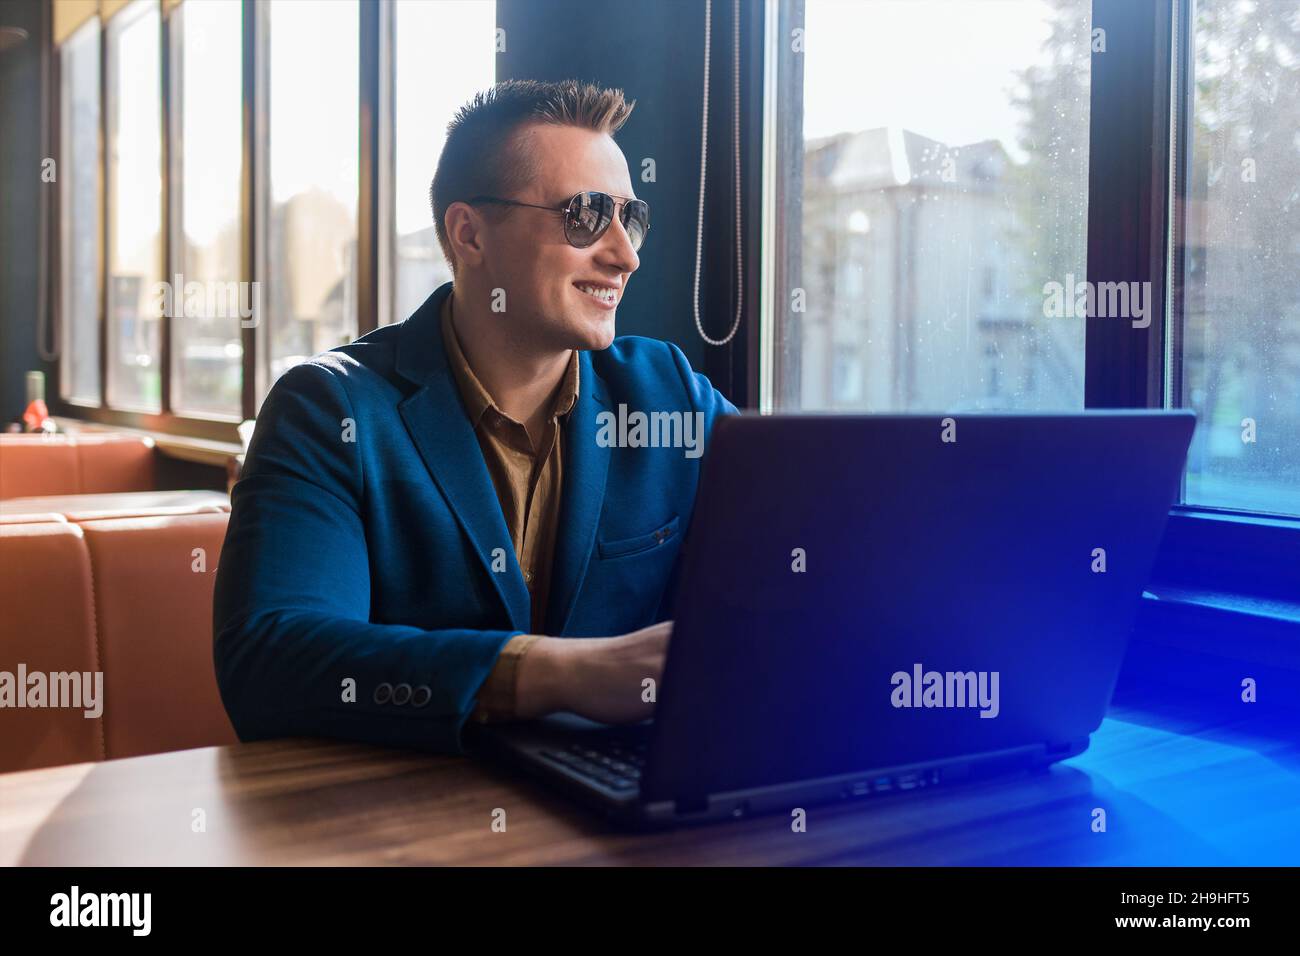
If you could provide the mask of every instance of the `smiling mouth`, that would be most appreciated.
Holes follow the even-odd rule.
[[[618,301],[618,290],[584,283],[574,283],[574,287],[586,295],[605,305],[610,306],[616,305]]]

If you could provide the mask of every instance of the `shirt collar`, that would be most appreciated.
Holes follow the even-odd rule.
[[[508,418],[499,408],[470,366],[462,350],[452,322],[452,297],[449,293],[444,300],[441,310],[441,330],[448,361],[472,425],[476,428],[489,409],[501,418]],[[580,381],[579,376],[580,364],[578,350],[572,350],[570,359],[552,405],[552,416],[558,418],[571,411],[578,397]]]

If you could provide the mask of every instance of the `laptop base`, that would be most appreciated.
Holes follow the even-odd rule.
[[[1037,745],[913,764],[873,768],[837,776],[772,784],[674,800],[642,801],[640,789],[620,789],[595,779],[557,756],[578,749],[596,752],[614,745],[633,749],[649,740],[652,722],[620,727],[599,724],[571,714],[557,714],[537,721],[492,725],[476,725],[466,730],[472,749],[517,767],[585,804],[619,826],[634,828],[660,828],[733,820],[911,791],[941,785],[950,785],[1045,768],[1086,751],[1090,737],[1051,745]]]

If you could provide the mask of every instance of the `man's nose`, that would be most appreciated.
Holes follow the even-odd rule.
[[[615,215],[614,219],[598,244],[598,258],[602,264],[607,264],[623,273],[633,273],[639,266],[639,258],[619,215]]]

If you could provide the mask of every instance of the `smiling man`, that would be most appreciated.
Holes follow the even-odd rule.
[[[612,137],[632,111],[621,92],[568,82],[507,81],[475,97],[452,121],[430,193],[437,235],[454,275],[409,318],[292,368],[277,381],[264,403],[233,502],[214,598],[215,664],[223,701],[241,740],[310,734],[445,751],[459,751],[465,720],[525,719],[565,710],[610,723],[641,721],[654,710],[646,679],[658,682],[671,632],[670,599],[700,472],[698,443],[628,439],[605,424],[614,414],[663,422],[699,422],[706,436],[717,416],[736,411],[673,345],[640,337],[615,337],[617,312],[649,229],[649,208],[634,195],[626,159]]]

